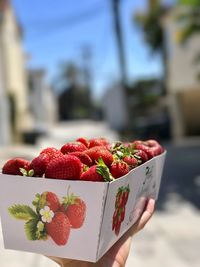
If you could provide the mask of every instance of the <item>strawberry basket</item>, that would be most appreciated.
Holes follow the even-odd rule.
[[[127,173],[116,178],[112,175],[116,175],[116,165],[112,170],[111,168],[118,159],[128,155],[121,155],[127,151],[121,143],[108,148],[106,143],[106,150],[110,151],[114,158],[109,167],[109,156],[106,160],[103,153],[101,157],[95,155],[95,163],[88,166],[85,163],[88,162],[88,157],[75,153],[84,151],[70,151],[69,156],[66,152],[68,158],[74,159],[74,163],[71,162],[67,165],[66,157],[62,166],[68,166],[68,173],[70,168],[80,171],[84,178],[75,180],[73,179],[64,179],[57,169],[55,165],[46,168],[49,175],[57,170],[58,177],[45,177],[44,174],[34,176],[30,164],[35,167],[35,173],[39,174],[35,164],[35,159],[29,164],[29,168],[23,168],[27,163],[19,167],[19,161],[17,161],[17,170],[21,167],[21,173],[14,174],[4,173],[0,173],[0,212],[5,249],[11,249],[32,252],[50,256],[54,256],[94,262],[98,261],[106,252],[139,218],[144,208],[147,198],[152,198],[157,199],[159,191],[162,173],[166,154],[166,151],[162,149],[160,153],[130,169]],[[95,177],[95,183],[91,177],[91,170],[88,177],[85,173],[94,168],[96,172],[92,177]],[[67,144],[60,149],[59,152],[68,149],[73,149]],[[79,168],[79,158],[82,157],[81,165],[81,171]],[[140,149],[134,146],[134,154]],[[4,167],[12,163],[7,162],[4,166],[3,172],[6,172]],[[134,159],[141,160],[136,154]],[[93,158],[89,152],[89,159]],[[99,145],[98,152],[101,150]]]

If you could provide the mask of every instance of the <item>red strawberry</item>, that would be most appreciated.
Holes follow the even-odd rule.
[[[104,138],[92,138],[94,139],[90,139],[89,142],[89,148],[91,148],[97,146],[105,146],[109,145],[109,142]]]
[[[64,199],[63,203],[61,207],[61,211],[63,211],[68,218],[70,222],[72,228],[80,228],[83,224],[85,219],[86,211],[86,206],[85,202],[78,197],[72,194],[71,194],[64,198]]]
[[[20,158],[14,158],[9,160],[4,164],[4,165],[2,169],[2,173],[5,174],[16,175],[20,175],[22,176],[23,174],[20,169],[23,169],[28,172],[30,168],[30,162],[24,159]]]
[[[125,207],[124,207],[121,212],[121,221],[124,221],[125,215]]]
[[[112,164],[113,160],[113,155],[105,148],[101,146],[97,146],[99,147],[94,147],[84,152],[93,160],[93,164],[94,164],[99,161],[100,157],[108,167],[109,166]]]
[[[54,241],[57,245],[61,246],[66,244],[68,240],[70,232],[70,223],[68,217],[62,212],[57,212],[50,223],[46,223],[46,230],[48,234]]]
[[[154,154],[153,155],[152,150],[149,146],[148,148],[147,142],[137,141],[139,140],[133,142],[133,144],[135,149],[144,151],[148,157],[148,160],[152,158],[153,158]]]
[[[111,175],[110,174],[109,169],[105,166],[104,166],[95,165],[91,167],[81,175],[80,180],[87,181],[100,182],[107,181],[111,181],[112,179]]]
[[[115,233],[118,237],[120,230],[121,226],[121,222],[119,218],[118,218],[115,225]]]
[[[33,169],[34,173],[34,176],[37,176],[42,177],[45,172],[47,166],[50,160],[50,158],[48,154],[43,153],[41,154],[37,157],[33,159],[30,165],[30,169]]]
[[[145,162],[148,161],[148,156],[144,151],[139,149],[140,150],[136,150],[136,153],[135,151],[134,156],[138,159],[138,163],[140,164]]]
[[[146,141],[146,142],[148,146],[149,146],[151,151],[152,151],[153,156],[155,156],[160,154],[164,151],[163,147],[155,140],[151,139],[149,140]]]
[[[123,194],[123,205],[125,206],[128,200],[129,193],[130,191],[129,186],[128,188]]]
[[[77,180],[80,178],[82,171],[82,164],[80,160],[75,156],[71,155],[64,155],[61,157],[56,158],[52,160],[51,160],[47,166],[45,173],[45,177],[48,178],[56,179],[73,180]]]
[[[133,156],[125,156],[123,159],[123,161],[127,163],[131,169],[136,167],[138,164],[138,160]]]
[[[84,151],[88,148],[85,145],[79,142],[70,142],[66,144],[61,147],[61,151],[63,154],[67,154],[73,152],[78,152],[76,151],[80,152]]]
[[[84,144],[88,149],[89,145],[89,142],[86,138],[82,137],[81,137],[77,139],[76,140],[76,141],[81,143]]]
[[[59,157],[63,155],[59,150],[53,147],[49,147],[44,149],[39,153],[42,154],[46,154],[48,155],[50,160],[54,159],[55,158]]]
[[[88,166],[91,166],[93,162],[92,161],[92,160],[86,153],[77,151],[78,152],[71,152],[70,155],[73,155],[79,158],[82,163]]]
[[[59,210],[61,205],[59,200],[56,194],[55,193],[46,191],[47,192],[43,192],[41,195],[39,204],[40,208],[44,208],[42,207],[47,206],[54,212],[55,212]]]
[[[115,161],[114,161],[111,166],[110,169],[110,171],[112,175],[114,178],[118,178],[123,176],[127,174],[129,171],[129,169],[128,164],[122,161],[117,161],[119,160]]]

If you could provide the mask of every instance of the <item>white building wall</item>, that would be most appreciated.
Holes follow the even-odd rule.
[[[32,124],[30,114],[28,108],[27,85],[27,78],[25,66],[25,55],[22,47],[22,43],[21,38],[18,27],[12,7],[7,7],[4,12],[2,24],[2,41],[3,63],[4,72],[5,86],[8,94],[12,94],[15,99],[16,107],[16,127],[17,133],[22,132],[31,128]]]
[[[173,10],[175,11],[170,12],[168,16],[164,19],[164,24],[166,35],[166,39],[168,50],[168,71],[169,76],[168,83],[168,87],[170,92],[175,92],[184,90],[188,90],[188,88],[195,88],[199,87],[200,82],[198,80],[197,76],[200,71],[200,65],[194,64],[195,57],[200,53],[200,36],[194,36],[184,44],[180,44],[179,37],[181,27],[177,20],[178,13],[177,15],[178,10]]]
[[[127,124],[127,110],[126,105],[124,92],[121,86],[116,86],[106,92],[103,98],[103,106],[105,118],[108,123],[113,129],[120,130],[124,128]]]
[[[185,130],[187,126],[184,122],[184,116],[182,113],[182,109],[179,97],[179,94],[183,93],[189,90],[198,89],[200,90],[200,82],[198,79],[198,74],[200,74],[200,64],[194,64],[195,57],[200,53],[200,36],[194,36],[184,44],[181,44],[179,38],[181,29],[177,19],[179,10],[175,9],[170,12],[166,16],[163,21],[163,25],[165,30],[167,46],[168,48],[168,61],[167,59],[168,75],[167,85],[168,93],[168,103],[169,109],[172,125],[172,137],[175,139],[182,137],[186,134],[186,130]]]

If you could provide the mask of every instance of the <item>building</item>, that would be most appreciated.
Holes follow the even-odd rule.
[[[127,111],[125,95],[122,86],[118,85],[116,85],[106,91],[103,97],[102,101],[102,105],[104,116],[106,121],[112,129],[119,131],[123,131],[127,126],[127,122],[128,118]]]
[[[48,85],[45,78],[46,72],[42,69],[29,69],[28,72],[29,104],[31,113],[33,117],[33,131],[45,131],[49,125],[54,124],[57,119],[57,100],[51,89]]]
[[[10,0],[0,0],[0,50],[1,58],[2,82],[4,93],[9,99],[10,115],[10,122],[13,132],[13,141],[19,141],[22,133],[26,131],[32,127],[32,121],[29,110],[27,98],[27,75],[25,67],[26,62],[26,58],[23,50],[22,43],[22,30],[17,20],[12,6]]]
[[[172,130],[172,135],[175,139],[190,135],[199,135],[200,133],[200,79],[200,64],[195,64],[195,59],[200,52],[200,36],[196,35],[191,38],[185,43],[181,44],[179,40],[179,36],[182,26],[177,20],[180,9],[174,8],[167,12],[163,20],[163,24],[167,45],[167,62],[168,74],[167,85],[168,105],[171,116]]]

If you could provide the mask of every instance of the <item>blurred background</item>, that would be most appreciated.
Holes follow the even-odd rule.
[[[144,231],[135,238],[127,266],[148,267],[154,266],[173,267],[200,266],[200,259],[198,249],[200,245],[200,210],[200,79],[200,0],[127,0],[47,1],[31,0],[27,1],[17,0],[0,0],[0,167],[9,158],[18,156],[31,160],[43,147],[52,146],[60,148],[62,144],[82,136],[90,138],[101,136],[106,137],[111,141],[156,138],[167,148],[168,152],[159,199],[154,217]],[[3,248],[2,234],[0,234],[0,266],[5,267],[48,267],[57,265],[42,256],[22,252],[6,251]]]

